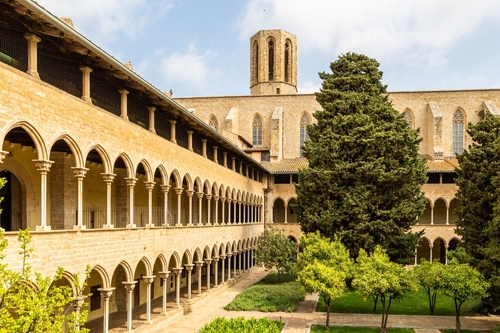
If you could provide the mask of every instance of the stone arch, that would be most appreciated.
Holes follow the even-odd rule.
[[[212,247],[210,254],[212,256],[208,258],[212,259],[210,258],[214,257],[218,257],[219,255],[219,248],[217,244],[214,244]]]
[[[146,271],[146,272],[148,275],[148,276],[152,275],[152,271],[153,271],[151,262],[150,261],[148,258],[143,256],[138,262],[136,265],[136,270],[137,268],[141,262],[144,264]]]
[[[154,170],[155,170],[155,174],[157,169],[159,173],[160,173],[162,182],[161,181],[161,185],[169,185],[169,175],[167,170],[163,164],[159,164]]]
[[[48,144],[49,157],[52,150],[52,149],[57,142],[61,140],[65,142],[67,144],[71,151],[74,156],[75,167],[80,168],[86,167],[85,166],[85,162],[83,159],[83,155],[80,148],[76,142],[72,137],[67,134],[64,134],[57,137],[49,143]]]
[[[105,173],[113,173],[111,161],[109,155],[106,151],[101,145],[97,144],[90,147],[85,151],[83,155],[84,159],[84,164],[88,157],[89,155],[92,150],[94,150],[98,153],[100,157],[104,167]]]
[[[446,262],[446,242],[444,238],[440,236],[439,236],[434,239],[434,240],[432,244],[433,245],[432,250],[432,261],[434,262],[438,261],[443,264],[447,263]]]
[[[212,194],[212,187],[208,179],[206,179],[203,183],[203,192],[206,194]]]
[[[211,113],[208,119],[208,125],[214,129],[215,131],[219,132],[219,123],[218,118],[215,114]]]
[[[185,261],[185,264],[192,264],[193,259],[193,255],[192,255],[190,250],[188,249],[186,249],[183,254],[183,255],[181,263],[182,265]],[[187,260],[184,260],[185,259]]]
[[[49,157],[47,148],[43,139],[40,134],[33,125],[26,121],[19,121],[6,128],[3,132],[3,136],[0,138],[3,143],[7,135],[13,130],[18,127],[24,130],[29,136],[33,142],[37,151],[37,155],[39,160],[48,160]]]
[[[183,178],[183,184],[185,179],[187,190],[193,190],[193,181],[190,174],[188,173],[186,173]]]
[[[426,204],[425,209],[422,215],[418,216],[418,223],[421,224],[431,224],[431,220],[432,212],[431,206],[433,206],[432,200],[427,197],[425,197],[426,201]]]
[[[286,215],[285,209],[285,205],[284,201],[281,197],[277,197],[273,202],[273,209],[272,214],[273,222],[277,223],[281,223],[285,222],[285,213]]]
[[[252,125],[252,144],[256,146],[262,146],[263,142],[262,143],[263,131],[263,118],[260,114],[260,113],[256,112],[253,116]]]
[[[150,164],[146,159],[142,159],[137,165],[137,166],[135,169],[136,171],[141,163],[143,167],[146,174],[146,180],[149,181],[154,181],[154,179],[152,169]]]
[[[414,113],[409,107],[405,108],[402,114],[404,119],[408,124],[411,129],[415,129],[415,117]]]
[[[125,165],[126,173],[127,173],[127,177],[131,178],[135,178],[135,169],[133,166],[132,160],[130,158],[126,153],[123,152],[119,154],[118,155],[114,160],[114,161],[113,165],[115,165],[118,159],[121,158]]]
[[[195,187],[196,188],[198,189],[198,192],[203,192],[204,185],[199,176],[198,176],[194,179],[194,180],[193,184],[194,182],[193,191]]]
[[[182,181],[180,175],[180,174],[177,169],[174,169],[171,174],[169,178],[174,178],[177,187],[182,187]]]
[[[430,258],[431,254],[429,245],[431,245],[432,244],[429,238],[425,236],[424,236],[419,239],[416,256],[417,256],[416,260],[417,264],[420,264],[422,259],[424,259],[430,262]]]
[[[119,264],[118,266],[120,266],[123,268],[126,275],[126,281],[128,282],[132,282],[134,274],[133,275],[133,270],[129,263],[124,260],[122,260]]]
[[[175,250],[171,255],[168,261],[168,268],[173,267],[174,268],[180,267],[181,263],[181,259],[179,255]],[[172,262],[174,265],[172,266]],[[173,258],[173,262],[172,261]]]
[[[168,270],[168,261],[164,254],[162,253],[161,253],[156,257],[155,262],[159,261],[160,262],[162,271],[164,271]]]
[[[95,271],[100,277],[103,284],[102,288],[109,289],[111,286],[111,280],[109,275],[107,271],[100,265],[95,265],[91,270],[91,271]]]
[[[434,201],[433,218],[433,222],[434,224],[445,225],[447,221],[447,206],[448,206],[447,202],[445,198],[439,197]]]
[[[75,276],[71,273],[65,270],[62,274],[62,279],[66,280],[71,288],[74,296],[78,295],[79,291],[77,286],[75,284]],[[53,279],[52,283],[56,282]]]

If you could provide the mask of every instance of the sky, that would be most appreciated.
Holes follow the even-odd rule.
[[[173,90],[173,97],[206,96],[249,95],[250,37],[262,29],[282,29],[297,35],[298,51],[298,93],[313,93],[321,88],[318,72],[329,72],[329,65],[341,55],[350,52],[362,53],[377,60],[384,74],[383,83],[388,85],[388,91],[449,90],[500,88],[500,0],[352,0],[346,1],[328,0],[65,0],[37,0],[38,4],[58,17],[70,16],[76,30],[122,63],[131,61],[135,72],[162,91]]]

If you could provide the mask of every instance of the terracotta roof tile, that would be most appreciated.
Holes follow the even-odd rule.
[[[299,169],[308,168],[308,160],[305,158],[295,158],[293,159],[283,159],[278,162],[262,162],[261,164],[265,166],[269,170],[273,173],[298,173]]]

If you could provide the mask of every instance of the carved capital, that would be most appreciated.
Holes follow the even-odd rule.
[[[169,185],[160,185],[160,189],[161,188],[163,192],[169,192],[169,190],[171,186]]]
[[[122,282],[122,284],[125,288],[127,292],[127,293],[131,293],[135,287],[135,286],[137,282],[138,281],[133,281],[131,282]]]
[[[217,257],[213,257],[212,259],[214,262],[218,262],[220,258],[221,257],[215,256]],[[209,260],[211,259],[206,259]]]
[[[194,264],[188,264],[184,265],[186,270],[189,272],[193,270]]]
[[[5,158],[5,157],[9,155],[9,152],[0,150],[0,163],[4,163],[3,162]]]
[[[186,190],[186,193],[188,197],[192,197],[194,193],[194,191],[192,190]]]
[[[124,178],[126,182],[128,187],[134,187],[137,180],[137,178]]]
[[[217,195],[214,195],[213,198],[216,202],[217,201],[221,198]]]
[[[203,192],[198,192],[196,193],[198,198],[198,199],[202,199],[204,194]]]
[[[152,191],[153,190],[155,185],[157,184],[154,182],[145,181],[144,183],[146,188],[148,191]]]
[[[206,194],[205,196],[209,202],[211,200],[212,196],[211,194]]]
[[[109,183],[110,185],[113,181],[116,175],[117,174],[107,173],[101,173],[101,177],[102,176],[105,183],[107,184]]]
[[[203,261],[197,261],[199,262],[195,262],[196,267],[200,268],[201,267],[205,264],[204,263]]]
[[[176,268],[172,268],[172,270],[176,275],[180,275],[181,274],[183,269],[185,268],[181,267],[178,267]]]
[[[84,168],[72,167],[71,168],[74,174],[77,179],[83,179],[85,177],[86,173],[89,169],[88,168]]]
[[[142,279],[146,284],[152,284],[154,281],[155,276],[154,275],[152,276],[148,276],[150,277],[143,276]]]
[[[164,272],[158,272],[158,273],[162,279],[167,279],[169,276],[171,272],[172,271],[168,271]]]
[[[38,171],[43,172],[41,173],[45,172],[45,173],[49,171],[51,166],[54,162],[55,161],[43,160],[33,160]]]
[[[215,261],[215,257],[214,259],[204,259],[205,264],[208,266],[210,266],[213,260]],[[218,258],[217,256],[217,260],[218,262]]]
[[[103,297],[104,301],[108,301],[112,295],[114,290],[117,288],[113,287],[108,289],[103,288],[99,288],[97,289],[100,293],[101,297]]]
[[[183,188],[175,188],[175,191],[177,195],[181,195],[183,191]]]

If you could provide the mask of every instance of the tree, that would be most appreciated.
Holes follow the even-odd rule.
[[[69,286],[58,285],[57,282],[62,279],[63,271],[60,267],[52,277],[42,277],[40,273],[33,272],[28,260],[32,251],[31,245],[31,236],[28,229],[19,231],[18,239],[21,245],[21,249],[19,253],[22,258],[22,268],[20,272],[12,270],[3,261],[5,257],[4,251],[8,244],[4,236],[3,229],[0,229],[0,333],[17,332],[41,332],[58,333],[62,332],[64,323],[68,323],[66,332],[88,332],[89,330],[82,327],[87,317],[87,311],[81,311],[83,297],[81,293],[83,286],[75,275],[76,296]]]
[[[329,330],[329,320],[331,300],[340,296],[344,293],[347,287],[346,280],[351,277],[353,264],[348,251],[342,243],[337,240],[333,241],[320,235],[317,231],[301,238],[301,244],[303,251],[299,256],[297,264],[297,272],[298,280],[302,285],[306,292],[317,292],[325,301],[327,309],[326,325],[326,329]]]
[[[444,268],[441,263],[437,262],[430,263],[424,259],[422,259],[421,263],[413,268],[413,272],[419,284],[423,287],[426,292],[428,296],[430,315],[434,315],[434,311],[436,303],[436,300],[440,285],[440,283],[443,273]]]
[[[461,328],[460,317],[460,313],[461,305],[466,301],[487,296],[487,290],[489,286],[482,274],[476,269],[467,264],[460,264],[454,258],[444,269],[442,277],[440,281],[440,289],[444,295],[451,297],[454,301],[456,314],[456,325],[457,333],[460,333]]]
[[[468,124],[467,132],[472,140],[472,145],[458,157],[459,167],[456,171],[458,176],[456,182],[458,189],[456,194],[457,206],[455,212],[458,216],[456,233],[462,236],[461,245],[472,258],[470,264],[481,272],[490,283],[489,297],[483,301],[488,311],[494,311],[500,308],[500,214],[500,194],[498,190],[500,183],[500,119],[487,112],[484,115],[484,119],[475,124]]]
[[[405,294],[410,291],[417,291],[417,287],[411,272],[407,270],[401,265],[390,261],[386,252],[381,246],[377,245],[373,253],[369,257],[364,249],[360,249],[356,267],[354,271],[354,278],[351,285],[361,294],[364,300],[368,297],[379,297],[382,307],[382,313],[381,332],[385,333],[386,331],[388,317],[392,301],[402,299]]]
[[[296,212],[303,231],[307,233],[319,230],[322,234],[330,236],[337,234],[349,250],[354,259],[362,247],[371,253],[377,245],[383,245],[392,261],[409,264],[414,257],[414,250],[420,235],[410,231],[418,215],[422,214],[425,207],[425,199],[421,191],[421,185],[426,182],[425,161],[418,157],[419,136],[417,130],[412,130],[401,113],[394,109],[386,93],[386,86],[381,84],[382,75],[377,61],[361,54],[347,53],[331,64],[332,74],[323,72],[319,74],[323,81],[321,90],[315,97],[323,109],[315,113],[318,122],[307,127],[310,140],[304,144],[304,156],[309,160],[309,167],[299,171],[299,180],[296,186],[297,197]]]
[[[278,281],[280,281],[280,274],[288,274],[292,273],[294,263],[296,262],[297,254],[296,245],[285,236],[281,230],[273,226],[268,226],[260,236],[258,245],[255,251],[255,258],[256,262],[263,265],[266,270],[272,270],[277,272],[278,277]]]

